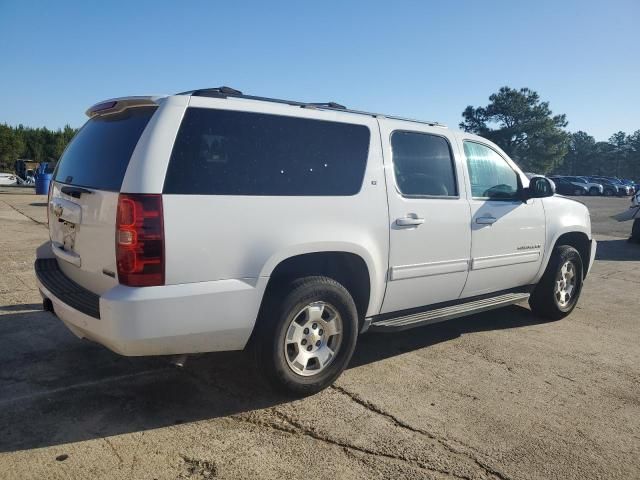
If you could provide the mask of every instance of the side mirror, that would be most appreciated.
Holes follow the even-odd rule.
[[[543,198],[553,196],[556,192],[556,187],[553,181],[543,176],[535,176],[530,179],[529,187],[525,189],[524,196],[525,201],[531,198]]]

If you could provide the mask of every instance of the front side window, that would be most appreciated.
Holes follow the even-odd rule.
[[[368,126],[269,114],[192,107],[187,110],[175,142],[165,180],[164,193],[175,194],[288,196],[341,196],[354,195],[359,192],[362,184],[369,150],[370,134]]]
[[[504,158],[492,149],[482,144],[469,141],[464,141],[464,150],[467,161],[471,186],[472,196],[475,198],[482,198],[502,200],[507,200],[516,199],[518,195],[519,184],[517,174],[511,167]]]
[[[438,196],[449,197],[458,195],[453,159],[448,141],[440,136],[415,132],[397,131],[392,134],[391,141],[395,176],[398,188],[404,196]]]

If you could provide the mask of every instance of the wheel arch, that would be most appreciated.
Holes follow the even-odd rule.
[[[297,278],[319,275],[331,278],[342,284],[351,294],[355,302],[360,320],[364,319],[374,301],[372,289],[374,276],[367,261],[360,255],[351,251],[336,250],[328,251],[315,251],[295,254],[281,259],[271,270],[263,299],[272,294],[278,288]]]
[[[583,278],[586,278],[589,268],[591,249],[591,240],[586,232],[578,229],[558,233],[554,240],[550,243],[551,247],[546,253],[544,261],[539,272],[537,280],[539,280],[547,267],[553,251],[557,246],[564,245],[570,246],[576,249],[580,255],[583,265]]]

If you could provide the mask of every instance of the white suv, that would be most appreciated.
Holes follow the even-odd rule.
[[[45,308],[52,311],[78,336],[88,338],[124,355],[171,355],[245,349],[252,351],[266,377],[277,387],[299,394],[313,393],[332,383],[348,365],[359,334],[367,330],[399,331],[528,300],[535,314],[556,320],[568,314],[575,306],[595,254],[588,209],[580,203],[553,195],[553,184],[543,177],[528,179],[499,147],[480,137],[450,130],[439,124],[349,110],[335,103],[313,104],[248,96],[224,86],[163,97],[126,97],[103,102],[87,110],[90,118],[62,155],[48,198],[50,241],[39,248],[35,268]]]

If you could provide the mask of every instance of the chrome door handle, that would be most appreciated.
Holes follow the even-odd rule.
[[[490,225],[496,222],[497,220],[495,217],[491,216],[486,216],[482,217],[477,217],[475,221],[478,224],[486,225]]]
[[[424,223],[424,218],[412,217],[403,217],[396,219],[396,224],[399,226],[418,226]]]

